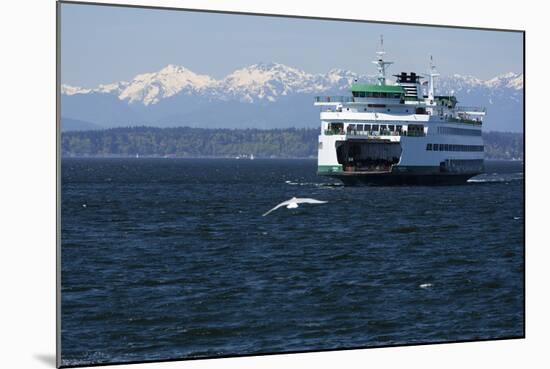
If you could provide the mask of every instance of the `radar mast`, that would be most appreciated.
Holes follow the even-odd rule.
[[[377,76],[378,84],[379,85],[386,85],[386,66],[393,64],[393,62],[385,61],[384,62],[383,57],[386,53],[384,50],[383,39],[383,35],[380,35],[380,46],[378,51],[376,52],[377,56],[377,60],[373,61],[373,63],[377,65],[378,73],[378,78]]]
[[[433,62],[433,57],[434,56],[430,55],[430,69],[428,75],[429,79],[428,94],[429,103],[431,106],[434,102],[434,82],[435,77],[439,76],[441,74],[437,73],[436,68]]]

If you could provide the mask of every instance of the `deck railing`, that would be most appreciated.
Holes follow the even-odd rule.
[[[481,112],[485,113],[486,112],[486,108],[485,107],[469,106],[459,106],[455,107],[456,111],[461,112]]]
[[[336,135],[359,136],[375,137],[386,136],[411,136],[418,137],[425,136],[424,132],[416,132],[410,131],[412,132],[402,131],[391,131],[387,130],[381,131],[362,131],[352,130],[348,131],[340,130],[328,129],[323,131],[325,135]]]
[[[480,120],[474,120],[470,119],[460,118],[451,117],[450,119],[449,117],[449,122],[454,123],[462,123],[481,126],[482,125],[482,121]]]
[[[354,102],[354,98],[350,96],[315,96],[314,99],[315,102],[324,103],[345,103]]]

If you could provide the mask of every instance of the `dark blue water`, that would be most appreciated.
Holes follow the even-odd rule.
[[[68,365],[215,356],[512,337],[523,336],[523,239],[524,229],[523,164],[518,162],[486,162],[487,173],[462,186],[422,187],[346,187],[316,175],[316,161],[309,160],[62,159],[62,363]],[[291,210],[282,208],[265,217],[260,216],[276,204],[293,196],[327,200],[328,204],[303,206]]]

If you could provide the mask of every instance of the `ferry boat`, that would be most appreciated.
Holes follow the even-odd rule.
[[[366,84],[354,83],[351,87],[351,96],[316,96],[313,104],[320,107],[321,131],[318,145],[318,174],[339,179],[346,185],[408,184],[412,185],[461,184],[484,171],[484,148],[482,136],[482,122],[486,112],[486,108],[459,106],[456,96],[446,95],[436,95],[434,83],[438,74],[431,58],[428,74],[421,74],[403,72],[394,75],[396,83],[388,83],[386,79],[386,68],[394,62],[384,60],[383,39],[374,62],[378,69],[377,84]]]

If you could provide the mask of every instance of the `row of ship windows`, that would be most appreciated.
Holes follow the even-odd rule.
[[[396,93],[376,92],[375,92],[353,91],[355,92],[352,92],[353,97],[358,97],[363,98],[368,97],[368,98],[372,97],[381,98],[392,98],[397,99],[401,98],[401,93]]]
[[[372,124],[374,125],[366,124],[347,124],[347,131],[383,131],[387,130],[400,132],[402,129],[402,125],[382,125]],[[456,135],[477,136],[481,136],[481,130],[464,129],[460,128],[450,127],[437,127],[438,134],[447,135]]]
[[[402,128],[402,125],[392,125],[364,124],[366,125],[360,124],[348,124],[347,127],[347,131],[379,131],[384,131],[388,130],[392,132],[394,131],[401,132]]]
[[[426,150],[431,151],[456,151],[463,152],[461,151],[468,152],[484,152],[484,145],[466,145],[444,144],[427,144]]]
[[[481,130],[467,129],[451,127],[438,127],[438,129],[437,130],[439,134],[448,135],[457,135],[476,136],[481,136]]]

